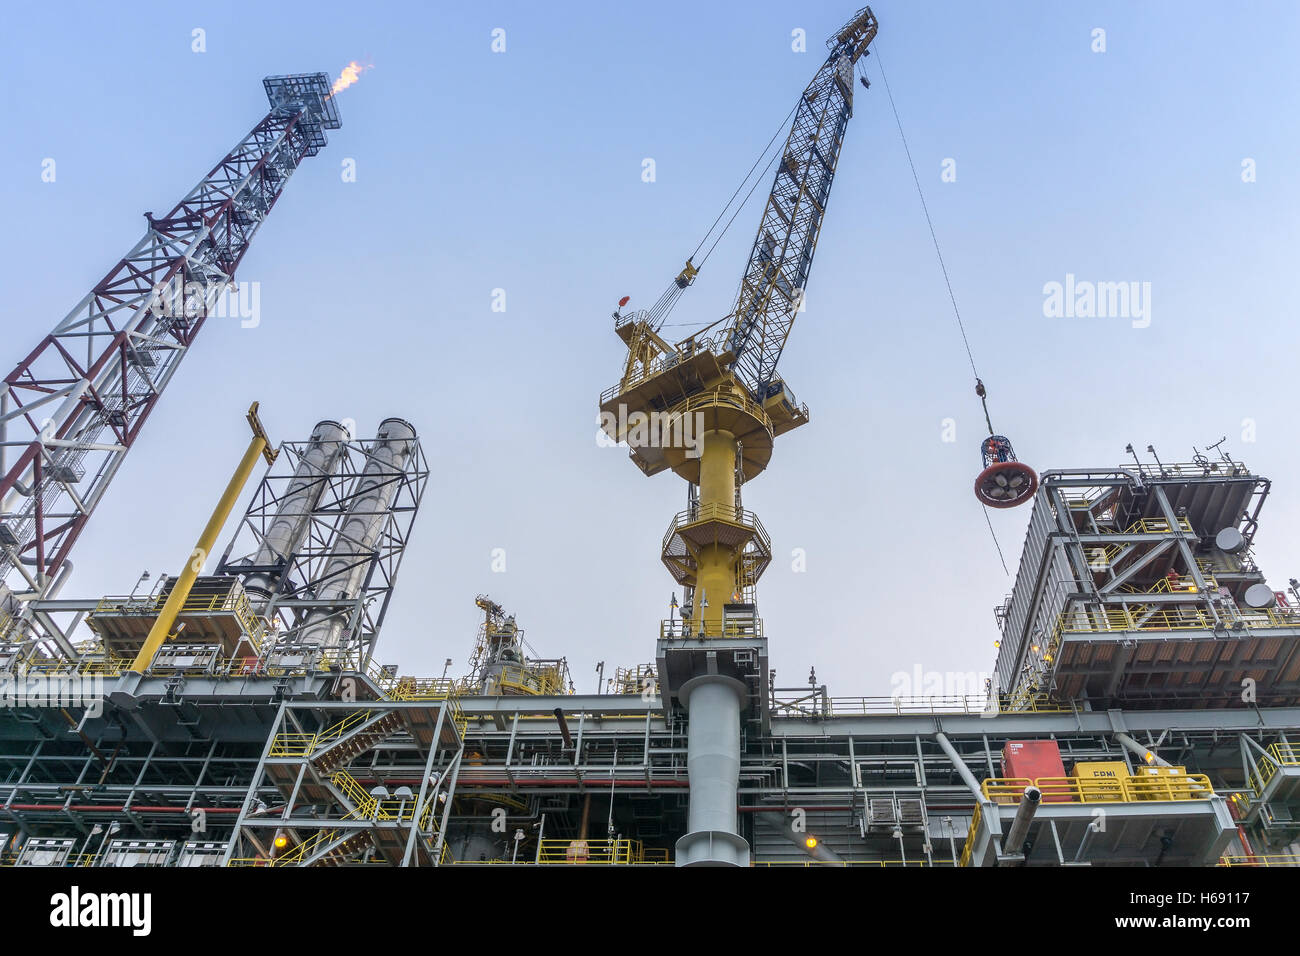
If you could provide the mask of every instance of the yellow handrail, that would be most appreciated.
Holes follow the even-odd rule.
[[[1250,788],[1257,796],[1261,795],[1269,782],[1281,767],[1290,766],[1300,766],[1300,746],[1285,743],[1276,743],[1267,748],[1265,756],[1248,775],[1248,783]]]
[[[1026,787],[1034,785],[1043,793],[1043,804],[1067,802],[1084,803],[1159,801],[1179,802],[1205,799],[1215,794],[1207,776],[1200,774],[1142,774],[1133,777],[1083,778],[1066,777],[1022,778],[988,778],[981,783],[981,790],[986,798],[1000,804],[1018,803]]]
[[[970,865],[976,835],[980,827],[982,815],[982,803],[977,803],[974,808],[968,833],[960,859],[959,866],[966,867]]]
[[[1221,857],[1217,865],[1225,867],[1237,866],[1256,867],[1295,867],[1300,866],[1300,857],[1290,854],[1265,854],[1245,856],[1238,855]]]
[[[595,840],[579,841],[564,839],[543,839],[536,859],[542,864],[567,864],[608,865],[631,864],[642,862],[644,852],[640,841],[627,839],[615,840]],[[581,856],[577,846],[580,842],[586,844],[585,856]]]

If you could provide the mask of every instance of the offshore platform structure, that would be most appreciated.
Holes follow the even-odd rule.
[[[516,625],[515,617],[486,595],[478,595],[475,604],[485,615],[470,662],[471,672],[462,683],[465,692],[480,696],[507,695],[560,695],[569,691],[571,684],[567,662],[564,658],[544,660],[527,652],[531,649],[524,638],[524,631]]]
[[[362,841],[362,854],[392,861],[428,860],[447,788],[421,786],[420,811],[388,813],[336,763],[340,755],[374,751],[400,733],[405,760],[414,738],[426,781],[460,749],[459,722],[441,685],[396,683],[396,668],[375,666],[371,657],[429,472],[413,426],[400,419],[385,420],[374,439],[358,439],[337,422],[321,422],[306,442],[286,442],[273,454],[252,407],[253,440],[201,540],[214,539],[260,452],[272,463],[214,574],[198,573],[210,550],[205,542],[179,577],[162,576],[150,593],[116,596],[60,600],[73,545],[245,255],[254,236],[300,163],[326,146],[326,131],[341,125],[329,78],[324,73],[269,77],[263,82],[271,109],[166,216],[149,216],[146,235],[7,378],[0,396],[0,495],[0,692],[4,696],[0,859],[25,865],[213,865],[245,846],[253,862],[334,861]],[[282,803],[270,833],[265,832],[267,800]],[[303,798],[314,800],[306,823],[295,818]],[[359,835],[353,825],[358,814],[369,823]],[[297,773],[283,794],[287,766]]]
[[[375,657],[429,472],[413,425],[391,417],[368,439],[330,420],[270,455],[259,422],[236,477],[241,488],[261,450],[272,460],[213,572],[161,576],[147,593],[81,598],[61,594],[73,541],[212,305],[201,275],[223,284],[293,166],[339,122],[324,74],[267,80],[272,110],[246,141],[173,214],[152,223],[141,250],[77,314],[31,355],[7,381],[3,420],[32,430],[5,476],[4,550],[14,589],[3,592],[0,643],[0,866],[682,865],[1057,866],[1300,865],[1300,582],[1274,588],[1252,557],[1269,482],[1229,456],[1033,473],[991,427],[976,493],[990,508],[1033,502],[1014,591],[996,613],[1002,639],[990,684],[943,696],[837,697],[812,674],[806,687],[776,686],[755,594],[772,545],[739,493],[770,461],[775,438],[809,420],[776,371],[805,286],[852,102],[852,71],[876,33],[875,17],[864,9],[829,41],[830,55],[798,102],[733,314],[674,345],[661,336],[666,314],[698,273],[693,258],[652,309],[614,317],[628,354],[621,382],[601,397],[602,420],[647,475],[671,470],[687,481],[687,508],[670,522],[660,557],[683,593],[674,618],[660,623],[654,665],[619,668],[591,694],[575,692],[565,659],[536,656],[512,614],[486,594],[467,675],[422,679]],[[144,291],[122,292],[145,265],[197,282],[196,313],[155,316]],[[235,497],[227,491],[200,541],[216,534]]]

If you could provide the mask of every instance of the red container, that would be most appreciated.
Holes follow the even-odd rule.
[[[1036,781],[1042,778],[1065,778],[1066,774],[1058,744],[1052,740],[1028,740],[1024,741],[1009,741],[1002,751],[1003,778],[1025,778],[1031,781]],[[1042,786],[1043,802],[1069,802],[1071,798],[1067,785],[1058,783],[1055,787],[1048,785]]]

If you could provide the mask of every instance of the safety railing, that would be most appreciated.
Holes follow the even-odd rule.
[[[1251,471],[1242,463],[1234,461],[1208,461],[1202,462],[1174,463],[1156,465],[1144,464],[1127,464],[1121,467],[1127,471],[1134,471],[1147,478],[1192,477],[1206,477],[1210,475],[1234,477],[1249,476]]]
[[[23,663],[18,669],[19,673],[35,675],[70,675],[116,677],[128,672],[134,662],[133,658],[105,656],[101,647],[74,658],[33,658]],[[179,673],[201,674],[205,676],[255,676],[260,674],[279,676],[279,670],[265,667],[261,657],[245,656],[226,658],[218,656],[212,663],[190,669],[181,670],[165,665],[159,667],[159,671],[170,676]],[[145,673],[152,673],[155,669],[151,666]]]
[[[127,671],[133,662],[130,658],[106,657],[99,656],[76,659],[66,658],[43,659],[37,658],[27,661],[21,669],[22,673],[32,675],[71,675],[113,677],[119,676]]]
[[[457,688],[456,681],[450,678],[429,678],[399,677],[384,691],[384,699],[399,701],[440,701],[456,695]]]
[[[591,840],[583,841],[563,839],[543,839],[540,843],[536,858],[539,864],[631,865],[644,862],[644,851],[640,841],[627,839],[613,840]]]
[[[913,860],[895,859],[867,860],[834,860],[822,861],[813,859],[801,860],[759,861],[752,864],[756,867],[800,867],[804,868],[823,867],[873,867],[877,868],[898,867],[906,867],[929,868],[955,865],[950,861],[918,858]]]
[[[297,860],[283,862],[281,858],[271,860],[264,857],[247,857],[245,858],[232,858],[227,865],[231,867],[257,867],[295,865],[303,861]],[[384,857],[378,855],[369,860],[361,859],[353,859],[348,861],[348,866],[356,866],[361,865],[379,867],[387,867],[391,865]]]
[[[699,337],[695,340],[693,349],[662,356],[643,369],[640,373],[602,391],[598,402],[602,405],[606,402],[642,382],[675,366],[697,354],[708,352],[720,355],[725,346],[724,336]]]
[[[337,839],[342,833],[336,829],[321,829],[306,840],[271,858],[262,857],[244,858],[232,858],[227,865],[232,867],[255,866],[267,866],[274,867],[299,865],[312,856],[316,851]]]
[[[1300,856],[1289,854],[1267,854],[1263,855],[1226,855],[1220,858],[1217,866],[1224,867],[1300,867]]]
[[[421,813],[418,825],[421,831],[429,833],[436,833],[439,828],[439,821],[437,816],[434,812],[438,805],[438,801],[434,793],[428,793],[426,797],[426,801],[424,809]],[[444,853],[447,847],[444,843]]]
[[[63,858],[56,863],[40,864],[42,866],[73,867],[95,867],[100,859],[100,853],[94,853],[72,853]],[[13,851],[0,856],[0,867],[18,867],[23,854],[18,851]],[[23,866],[34,866],[38,864],[32,863],[24,863]]]
[[[1019,708],[1013,695],[999,695],[995,700],[984,694],[918,697],[823,697],[818,694],[811,694],[805,697],[792,700],[775,699],[771,703],[771,715],[779,717],[832,717],[884,715],[959,714],[976,715],[1016,709],[1022,712],[1060,713],[1069,712],[1071,708],[1040,695],[1021,701]]]
[[[740,639],[759,638],[763,637],[763,624],[760,618],[751,618],[745,617],[701,622],[684,619],[664,619],[660,621],[660,639],[679,639],[704,637]]]
[[[1000,710],[1021,713],[1032,712],[1053,713],[1072,712],[1074,708],[1061,701],[1052,699],[1047,693],[1035,689],[1036,684],[1027,684],[1020,687],[1013,693],[1000,696]]]
[[[657,693],[658,677],[656,668],[650,665],[637,665],[631,668],[617,667],[614,676],[611,681],[610,692],[614,694],[623,695],[641,694],[648,692],[652,694]]]
[[[1179,802],[1206,799],[1214,795],[1209,778],[1200,774],[1146,774],[1128,777],[1084,778],[1065,777],[1023,778],[988,778],[981,783],[981,791],[987,799],[1000,804],[1018,804],[1026,788],[1032,785],[1041,790],[1043,803],[1103,803],[1157,801]]]
[[[982,816],[982,803],[977,803],[974,808],[968,833],[959,862],[959,867],[968,867],[970,863],[977,834],[980,828]]]
[[[285,732],[275,735],[268,757],[305,757],[337,739],[351,729],[379,712],[370,710],[358,710],[346,716],[326,729],[313,733]]]
[[[696,506],[678,513],[674,516],[663,538],[662,547],[666,549],[674,536],[683,528],[708,521],[723,521],[749,530],[754,536],[756,544],[767,554],[771,553],[770,537],[754,512],[729,504],[715,502]]]
[[[316,734],[311,733],[286,732],[277,735],[273,740],[267,756],[274,758],[303,757],[313,752]]]
[[[352,805],[353,809],[344,815],[344,819],[371,819],[374,815],[378,800],[373,796],[345,770],[338,770],[331,777],[331,782],[348,802]]]
[[[559,669],[552,667],[525,667],[503,666],[496,676],[496,684],[500,689],[516,691],[521,694],[548,696],[562,694],[565,690]]]
[[[244,633],[259,647],[266,635],[266,625],[253,611],[247,597],[236,578],[211,578],[196,581],[177,613],[184,615],[225,612],[234,615]],[[105,596],[98,602],[87,618],[92,622],[97,615],[138,615],[144,617],[157,617],[170,597],[170,591],[143,596]]]
[[[1266,749],[1265,755],[1248,773],[1248,785],[1257,797],[1261,795],[1268,784],[1281,767],[1300,766],[1300,746],[1287,743],[1275,743]]]
[[[1173,594],[1194,594],[1199,592],[1199,588],[1190,576],[1181,576],[1174,578],[1163,576],[1145,590],[1134,586],[1124,586],[1123,590],[1127,593],[1144,594],[1168,593]],[[1202,571],[1202,578],[1208,587],[1213,588],[1217,587],[1217,581],[1210,571]]]
[[[1137,520],[1120,532],[1125,535],[1144,534],[1170,534],[1170,526],[1167,520],[1160,518],[1151,518]],[[1089,549],[1090,552],[1097,552],[1089,563],[1094,567],[1107,567],[1128,547],[1128,543],[1119,543],[1112,545]],[[1191,525],[1186,517],[1178,517],[1177,522],[1177,530],[1189,534],[1194,533]]]
[[[1112,631],[1168,631],[1213,629],[1218,623],[1208,610],[1199,605],[1154,610],[1116,607],[1076,609],[1064,612],[1058,619],[1057,633],[1082,633]],[[1238,623],[1247,628],[1300,627],[1300,614],[1275,608],[1240,611],[1224,615],[1224,623],[1231,627]]]
[[[458,698],[466,689],[461,682],[451,678],[419,678],[408,676],[398,676],[371,661],[367,661],[367,675],[380,688],[383,699],[397,701],[446,701],[449,714],[460,735],[464,736],[469,723],[459,707]]]

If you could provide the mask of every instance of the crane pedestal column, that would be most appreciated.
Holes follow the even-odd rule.
[[[687,762],[689,785],[688,833],[676,843],[675,856],[677,866],[745,866],[749,864],[749,844],[738,832],[737,792],[744,728],[761,734],[768,726],[768,704],[765,676],[769,665],[765,638],[711,638],[661,638],[657,645],[657,665],[660,690],[666,712],[678,706],[687,711]]]
[[[689,433],[701,436],[694,448],[676,444],[663,447],[664,461],[677,475],[698,486],[698,498],[691,508],[675,516],[663,540],[662,561],[678,583],[694,590],[693,608],[684,628],[689,636],[722,637],[735,630],[729,623],[725,606],[741,604],[771,560],[770,542],[755,515],[742,509],[738,494],[738,480],[750,480],[765,469],[772,454],[773,428],[770,417],[731,380],[685,401],[670,411],[677,421],[689,421]]]
[[[748,842],[737,834],[737,794],[740,764],[740,715],[745,697],[746,686],[735,678],[714,674],[706,674],[690,679],[677,693],[688,709],[688,771],[690,790],[688,822],[689,832],[675,843],[676,866],[748,866],[750,849]]]
[[[693,624],[695,633],[721,634],[724,604],[732,600],[737,587],[737,550],[722,540],[700,546],[697,553],[696,598]],[[699,486],[700,514],[721,517],[735,512],[735,473],[736,439],[729,431],[709,431],[703,436]]]

